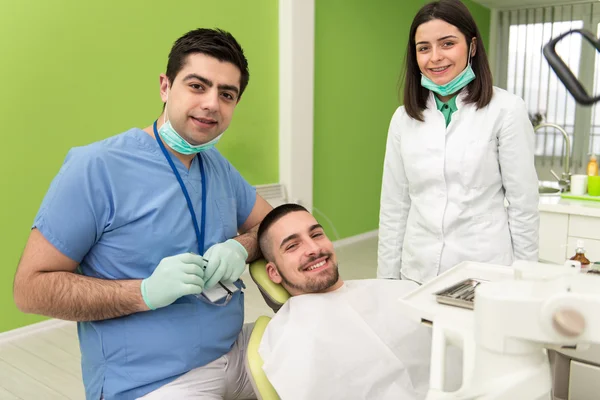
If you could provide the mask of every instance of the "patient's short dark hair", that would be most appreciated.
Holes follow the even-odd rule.
[[[298,204],[292,203],[286,203],[275,208],[267,214],[260,224],[257,234],[257,240],[264,257],[268,261],[272,261],[272,256],[269,251],[269,244],[267,243],[266,234],[270,227],[281,218],[290,213],[300,211],[309,212],[306,208]]]

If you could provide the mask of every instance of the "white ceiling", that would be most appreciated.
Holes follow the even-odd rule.
[[[532,7],[539,7],[549,5],[555,5],[584,3],[588,3],[592,0],[473,0],[475,2],[485,6],[489,8],[500,9],[510,9]],[[600,0],[593,0],[594,1],[600,1]]]

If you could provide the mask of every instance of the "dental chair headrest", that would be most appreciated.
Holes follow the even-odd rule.
[[[275,283],[269,279],[266,269],[267,262],[263,259],[260,259],[253,262],[249,265],[249,272],[251,277],[258,287],[264,299],[269,307],[276,313],[290,297],[290,294],[279,284]]]

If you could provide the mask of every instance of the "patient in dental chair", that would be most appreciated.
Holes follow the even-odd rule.
[[[344,282],[339,275],[336,254],[322,227],[306,209],[297,204],[286,204],[276,208],[265,217],[258,230],[258,240],[265,259],[268,276],[274,282],[282,285],[292,296],[276,314],[267,326],[259,348],[264,370],[270,382],[283,400],[304,399],[400,399],[405,400],[425,398],[428,387],[431,346],[431,329],[402,316],[397,310],[397,299],[418,287],[414,282],[398,280],[360,280]]]

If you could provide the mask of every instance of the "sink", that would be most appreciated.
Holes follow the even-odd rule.
[[[551,187],[543,186],[539,186],[538,191],[539,194],[542,195],[559,195],[560,193],[560,189]]]

